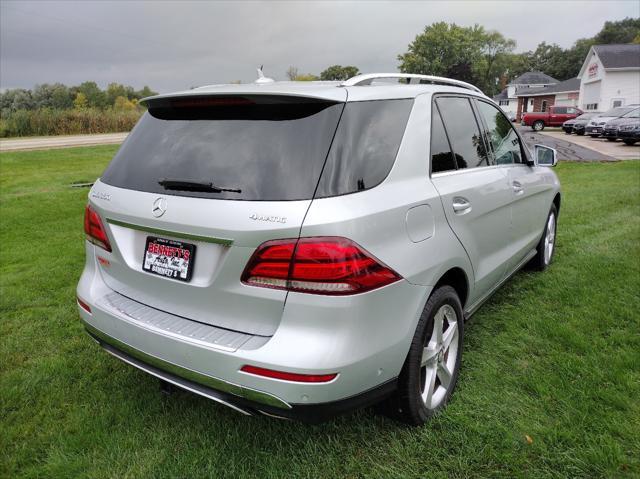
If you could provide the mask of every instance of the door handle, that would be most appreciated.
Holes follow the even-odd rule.
[[[471,209],[471,204],[466,198],[460,197],[453,198],[453,202],[452,206],[455,213],[460,214],[464,214],[468,213]]]
[[[524,193],[524,189],[521,183],[517,181],[513,181],[512,183],[512,187],[514,192],[516,195],[520,195]]]

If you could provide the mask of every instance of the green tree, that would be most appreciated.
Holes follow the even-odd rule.
[[[106,107],[108,105],[107,100],[107,96],[105,92],[101,90],[95,82],[91,81],[86,81],[88,82],[84,82],[77,87],[77,92],[82,93],[85,97],[87,101],[88,106],[101,109]]]
[[[74,108],[78,110],[82,110],[87,108],[89,105],[87,98],[85,94],[81,92],[78,92],[73,102]]]
[[[532,52],[527,52],[523,55],[528,57],[532,69],[540,70],[560,80],[565,80],[577,76],[587,54],[591,46],[599,44],[632,43],[637,36],[640,41],[640,18],[626,18],[619,21],[607,21],[599,33],[593,37],[578,39],[569,49],[563,49],[554,44],[549,45],[543,42]]]
[[[341,81],[346,80],[350,78],[359,74],[359,69],[354,66],[350,66],[332,65],[320,73],[320,80],[327,81],[334,81],[336,80]]]
[[[129,100],[126,96],[118,96],[114,101],[113,106],[115,110],[120,111],[132,111],[136,109],[137,103],[136,99]]]
[[[125,86],[121,84],[117,83],[109,83],[106,90],[106,101],[108,105],[114,105],[118,97],[123,97],[128,100],[127,90]]]
[[[52,95],[51,99],[52,103],[52,107],[55,109],[69,109],[73,107],[73,97],[68,87],[60,83],[55,83],[52,87]]]
[[[32,92],[30,90],[22,89],[12,89],[0,94],[0,108],[4,116],[8,112],[14,112],[18,110],[30,110],[35,108],[35,102],[32,96]]]
[[[152,96],[158,95],[158,93],[152,90],[151,90],[149,86],[145,85],[141,90],[135,92],[134,98],[140,99]]]
[[[496,31],[490,31],[483,34],[482,39],[482,54],[481,59],[474,67],[477,77],[476,81],[483,90],[489,94],[494,94],[501,90],[500,80],[508,66],[509,55],[516,46],[516,42],[510,39],[506,39],[502,34]]]
[[[632,18],[628,17],[619,21],[607,21],[601,30],[593,39],[595,44],[601,44],[632,43],[636,37],[640,35],[640,18]]]
[[[549,44],[542,42],[537,47],[535,51],[528,53],[530,69],[536,71],[541,71],[557,79],[563,80],[576,75],[569,71],[571,68],[566,61],[566,51],[556,44]]]
[[[506,38],[497,32],[487,31],[482,26],[464,27],[443,22],[438,22],[426,27],[409,46],[407,52],[398,56],[400,72],[427,74],[454,78],[476,84],[488,94],[495,93],[499,86],[499,81],[507,56],[515,48],[515,41]]]

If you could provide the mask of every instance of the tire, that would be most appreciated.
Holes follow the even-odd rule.
[[[631,146],[636,145],[634,144],[638,141],[636,140],[629,139],[625,139],[623,140],[626,145]]]
[[[607,139],[606,137],[607,141],[612,142],[616,142],[617,140],[617,138],[615,138],[607,137]]]
[[[584,131],[579,131],[575,133],[579,136],[584,136],[585,132],[584,134]]]
[[[534,122],[533,121],[532,128],[535,131],[541,131],[544,129],[545,125],[543,121],[539,120],[538,120]]]
[[[543,271],[547,269],[551,262],[555,253],[557,225],[557,221],[558,213],[555,204],[553,204],[547,217],[541,238],[536,248],[536,254],[529,263],[528,266],[532,269],[539,271]],[[551,226],[552,230],[550,231]]]
[[[383,411],[393,418],[413,426],[423,425],[432,417],[440,412],[447,404],[455,387],[459,373],[462,351],[464,320],[462,305],[456,292],[451,286],[441,286],[432,293],[424,308],[418,323],[409,351],[398,380],[398,388],[394,395],[383,405]],[[441,334],[437,334],[439,323]]]
[[[571,135],[571,131],[565,130],[564,129],[565,134],[570,135]]]
[[[597,138],[601,135],[588,135],[593,139]]]

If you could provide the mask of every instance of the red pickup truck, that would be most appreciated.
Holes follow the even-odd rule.
[[[539,131],[543,130],[546,126],[561,126],[566,121],[575,118],[583,113],[580,109],[574,107],[560,106],[551,106],[546,112],[535,112],[523,113],[521,123],[524,126],[531,126],[533,130]]]

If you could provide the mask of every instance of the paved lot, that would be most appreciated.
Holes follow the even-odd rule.
[[[128,133],[123,133],[98,134],[84,135],[59,136],[43,137],[17,138],[0,140],[0,151],[36,150],[41,149],[61,148],[77,146],[90,146],[108,144],[118,144],[125,140]]]
[[[522,127],[518,125],[517,127],[528,145],[531,147],[535,144],[542,144],[554,148],[558,151],[558,156],[559,160],[611,161],[621,159],[640,159],[640,143],[633,146],[628,146],[621,142],[609,142],[605,139],[593,139],[587,136],[567,135],[560,129],[545,129],[542,133],[535,132],[529,127]]]

